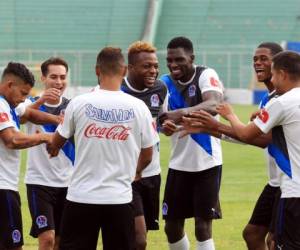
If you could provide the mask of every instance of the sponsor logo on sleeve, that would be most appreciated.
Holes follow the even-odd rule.
[[[213,77],[210,77],[210,82],[211,86],[215,87],[219,87],[219,81]]]
[[[1,113],[0,114],[0,122],[7,122],[9,119],[8,114],[4,112],[3,112]]]
[[[269,113],[264,109],[263,108],[260,112],[260,115],[259,113],[258,117],[263,123],[266,123],[269,119]]]

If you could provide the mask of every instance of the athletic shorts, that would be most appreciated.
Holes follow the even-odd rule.
[[[66,199],[67,189],[63,187],[61,188],[51,187],[39,185],[31,184],[27,184],[27,197],[29,205],[29,208],[32,220],[32,224],[30,232],[30,235],[36,238],[40,233],[50,230],[55,230],[55,234],[58,235],[60,234],[60,227],[62,215]]]
[[[300,198],[280,198],[279,205],[277,209],[276,217],[275,240],[275,249],[286,250],[296,250],[300,249]]]
[[[268,228],[270,228],[272,219],[273,209],[274,211],[276,197],[279,195],[280,198],[280,187],[273,187],[268,184],[264,187],[264,188],[257,201],[255,206],[251,217],[248,224],[264,226]]]
[[[166,184],[163,204],[162,209],[163,218],[168,220],[185,219],[185,218],[198,217],[205,219],[217,219],[221,218],[221,210],[219,200],[219,191],[220,187],[222,166],[218,166],[199,172],[188,172],[169,169]]]
[[[159,230],[159,213],[160,191],[161,175],[157,175],[143,178],[140,180],[132,183],[133,194],[133,198],[132,202],[134,210],[134,217],[140,216],[144,216],[146,224],[147,230]]]
[[[134,220],[132,204],[131,203],[125,204],[103,205],[78,203],[67,200],[65,209],[63,215],[61,233],[60,250],[95,250],[97,247],[97,243],[100,227],[101,229],[103,246],[103,250],[133,250],[135,246],[135,241]]]
[[[0,191],[0,245],[0,249],[10,249],[23,246],[23,243],[22,218],[21,213],[21,205],[19,193],[15,191],[2,189]]]

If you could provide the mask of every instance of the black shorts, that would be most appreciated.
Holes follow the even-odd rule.
[[[221,210],[219,200],[219,191],[220,187],[222,166],[218,166],[199,172],[188,172],[169,169],[166,184],[163,204],[162,209],[163,218],[168,220],[189,218],[194,217],[200,217],[206,219],[217,219],[221,218]]]
[[[281,198],[278,205],[277,210],[276,216],[275,239],[275,245],[276,245],[275,249],[288,250],[296,250],[300,249],[300,198]]]
[[[135,217],[144,215],[145,219],[147,230],[159,230],[159,213],[160,195],[160,191],[161,175],[157,175],[143,178],[140,180],[132,183],[133,195],[133,200],[132,202],[134,210],[134,215]]]
[[[22,218],[21,213],[21,205],[19,193],[15,191],[2,189],[0,191],[0,245],[0,249],[10,249],[22,246],[23,244]]]
[[[31,184],[27,184],[27,196],[32,222],[30,233],[31,236],[36,237],[41,233],[50,230],[55,230],[55,234],[58,235],[60,234],[60,227],[62,215],[66,199],[67,188],[60,188]]]
[[[134,250],[135,239],[134,222],[133,209],[131,203],[125,204],[108,205],[86,204],[67,201],[63,215],[61,231],[60,250],[93,250],[97,248],[97,242],[100,228],[101,228],[102,234],[103,250]]]
[[[270,228],[272,219],[272,215],[274,210],[276,197],[279,195],[280,198],[280,187],[273,187],[268,184],[264,187],[264,188],[257,201],[255,206],[251,217],[248,224],[263,226]]]

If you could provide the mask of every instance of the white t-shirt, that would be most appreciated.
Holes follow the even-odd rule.
[[[284,173],[281,177],[281,181],[280,185],[282,193],[281,197],[285,198],[296,197],[300,197],[300,141],[298,136],[300,133],[300,88],[294,88],[281,96],[272,99],[261,112],[261,114],[253,121],[264,133],[268,133],[272,128],[272,147],[269,151],[275,159],[278,165]]]
[[[0,189],[7,189],[15,191],[18,191],[19,175],[20,155],[20,151],[7,148],[0,138],[0,156],[1,154],[0,161]],[[14,118],[12,114],[11,109],[7,101],[0,96],[0,131],[1,131],[12,126],[15,130],[19,131],[18,125],[15,120],[19,118],[17,117]],[[25,105],[21,104],[15,109],[16,116],[22,116],[25,112]]]
[[[277,165],[275,159],[269,154],[268,149],[267,147],[265,150],[265,152],[267,160],[267,168],[269,179],[269,185],[273,187],[279,187],[280,185],[280,181],[281,175],[282,173],[280,169]],[[275,90],[264,97],[262,101],[259,105],[259,108],[262,109],[271,99],[274,94]]]
[[[25,184],[33,184],[46,186],[53,187],[67,187],[69,183],[71,175],[73,171],[73,167],[72,162],[66,153],[61,149],[59,152],[57,157],[50,158],[48,153],[46,149],[46,144],[41,144],[28,149],[27,168],[25,178]],[[26,126],[28,134],[33,134],[39,131],[44,133],[53,132],[48,130],[42,125],[38,125],[28,122],[27,121]],[[66,105],[63,104],[61,99],[59,104],[55,105],[45,104],[45,107],[49,107],[51,110],[60,109],[61,106],[63,106],[64,110]],[[33,103],[33,101],[27,99],[25,104],[29,105]]]
[[[180,133],[174,133],[171,137],[172,146],[171,157],[169,164],[169,168],[182,171],[193,172],[202,171],[222,164],[222,153],[220,139],[213,136],[201,134],[194,134],[179,138]],[[196,91],[192,86],[197,86],[200,90],[202,94],[208,91],[214,91],[223,94],[223,85],[214,69],[208,68],[201,73],[200,78],[196,69],[194,76],[189,81],[185,83],[177,81],[177,84],[184,86],[190,84],[188,94],[191,96],[185,96],[181,93],[179,93],[186,102],[188,102],[189,98],[193,98]],[[173,94],[172,90],[168,89],[170,95],[169,102]],[[199,99],[197,104],[200,103]]]
[[[131,184],[135,177],[137,162],[141,148],[147,148],[154,145],[158,141],[157,134],[154,128],[150,112],[144,102],[120,91],[108,91],[100,89],[100,90],[75,97],[69,104],[66,110],[63,124],[59,126],[57,130],[62,137],[68,138],[74,135],[76,146],[76,155],[74,171],[68,190],[67,199],[75,202],[91,204],[122,204],[131,202],[132,198],[132,191]]]

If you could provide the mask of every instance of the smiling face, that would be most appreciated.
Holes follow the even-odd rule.
[[[41,79],[44,83],[46,89],[53,88],[60,90],[62,96],[67,84],[67,69],[62,65],[57,65],[51,64],[48,66],[48,70],[46,75],[45,76],[43,75]]]
[[[194,72],[193,61],[194,63],[194,55],[191,53],[186,52],[184,49],[179,47],[179,48],[168,49],[167,54],[167,59],[166,57],[167,62],[167,66],[173,79],[178,80],[180,80],[184,82],[188,81],[193,74]]]
[[[158,76],[159,70],[158,64],[158,60],[156,54],[157,53],[147,52],[141,52],[137,54],[136,53],[133,63],[128,65],[128,76],[134,81],[134,85],[139,89],[152,88]]]
[[[270,81],[270,80],[272,76],[271,72],[272,56],[271,50],[267,48],[257,48],[255,52],[255,54],[253,58],[253,65],[258,81],[263,82],[265,82]]]

